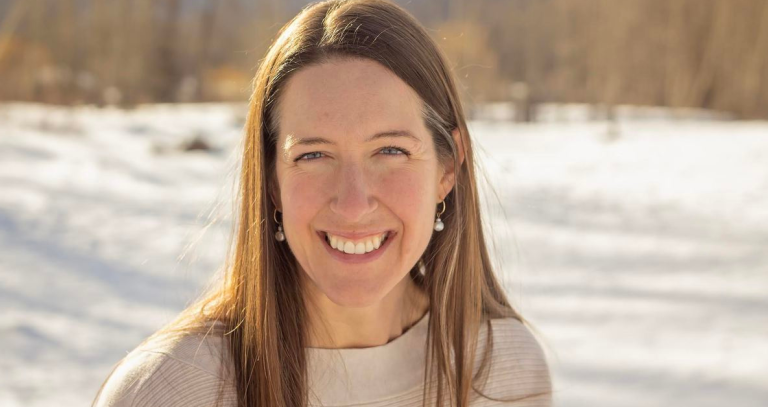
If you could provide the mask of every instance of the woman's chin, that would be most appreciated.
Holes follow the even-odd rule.
[[[378,288],[373,285],[370,287],[366,287],[361,284],[355,285],[346,284],[343,286],[333,287],[324,292],[326,297],[337,306],[351,308],[360,308],[372,306],[380,302],[387,294],[379,284]]]

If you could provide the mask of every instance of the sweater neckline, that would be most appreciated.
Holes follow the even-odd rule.
[[[394,347],[398,345],[394,344],[399,341],[408,341],[410,336],[414,336],[416,331],[420,330],[422,325],[428,325],[429,315],[429,311],[427,311],[419,320],[414,323],[399,336],[391,340],[385,344],[362,348],[322,348],[308,347],[305,349],[309,352],[320,353],[328,352],[335,353],[339,352],[343,354],[352,353],[357,353],[360,351],[384,348],[385,347]]]
[[[335,405],[358,404],[393,396],[423,385],[425,367],[426,345],[430,314],[428,310],[423,317],[401,335],[385,344],[373,347],[332,349],[322,348],[306,348],[311,404]]]

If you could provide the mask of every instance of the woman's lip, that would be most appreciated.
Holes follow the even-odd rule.
[[[397,233],[390,231],[387,238],[378,249],[372,251],[364,254],[347,254],[331,247],[327,241],[324,232],[318,232],[318,235],[323,245],[332,257],[341,262],[354,264],[370,262],[381,256],[386,250],[391,242],[393,241]]]
[[[385,233],[392,233],[392,230],[384,230],[376,232],[362,232],[352,233],[344,232],[328,231],[324,230],[319,232],[323,234],[323,238],[326,233],[332,235],[345,238],[351,240],[356,240],[364,238],[371,238],[375,236],[379,236]]]

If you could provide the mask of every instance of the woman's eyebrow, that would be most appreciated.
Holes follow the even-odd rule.
[[[311,145],[326,144],[335,145],[336,143],[330,140],[320,137],[315,137],[301,138],[294,135],[288,135],[284,144],[284,150],[288,150],[297,145]],[[368,142],[383,138],[396,138],[401,137],[408,138],[420,144],[421,144],[421,140],[408,131],[406,130],[395,130],[391,131],[376,133],[364,141]]]
[[[390,131],[382,132],[375,134],[367,139],[366,142],[369,142],[378,139],[382,138],[395,137],[402,137],[409,138],[418,143],[421,143],[421,140],[406,130],[396,130]]]

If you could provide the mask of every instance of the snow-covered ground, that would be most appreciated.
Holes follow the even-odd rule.
[[[763,406],[768,404],[768,123],[707,120],[672,120],[667,117],[626,118],[609,132],[606,123],[584,121],[579,114],[554,115],[560,119],[539,124],[476,121],[471,124],[478,157],[496,194],[486,192],[487,216],[496,244],[497,260],[514,303],[533,324],[549,355],[558,406]],[[188,303],[220,266],[229,234],[233,156],[242,134],[243,105],[150,106],[130,111],[85,108],[69,109],[16,104],[0,106],[0,406],[87,406],[114,363]],[[180,152],[173,147],[197,135],[214,145],[213,151]],[[209,216],[221,218],[204,232]]]

